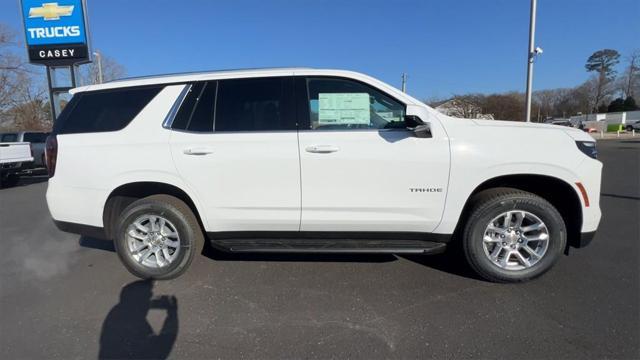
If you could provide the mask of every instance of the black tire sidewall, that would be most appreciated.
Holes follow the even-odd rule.
[[[168,204],[156,201],[143,199],[135,202],[125,209],[119,219],[116,228],[115,245],[116,251],[120,259],[127,269],[133,274],[141,278],[166,279],[175,277],[183,272],[190,264],[193,258],[196,245],[194,242],[195,237],[194,230],[189,225],[186,214],[184,214],[176,208]],[[168,267],[156,269],[147,267],[140,264],[131,257],[126,242],[126,231],[129,225],[139,217],[146,214],[160,216],[167,219],[175,226],[180,238],[180,251],[177,258]]]
[[[566,242],[566,229],[562,217],[552,205],[542,199],[535,197],[523,197],[513,196],[508,198],[496,199],[489,204],[478,209],[478,213],[474,214],[473,220],[466,228],[464,242],[465,253],[470,263],[478,272],[482,276],[492,281],[505,282],[516,282],[529,280],[541,275],[550,269],[558,259],[564,250]],[[502,213],[515,210],[522,210],[532,213],[543,221],[549,232],[549,247],[541,260],[530,268],[515,271],[503,269],[492,263],[485,253],[483,246],[483,239],[486,228],[490,221]]]

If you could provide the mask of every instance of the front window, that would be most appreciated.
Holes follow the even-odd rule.
[[[404,122],[405,108],[403,104],[378,90],[357,81],[333,78],[307,78],[307,85],[310,122],[310,129],[315,130],[382,129],[405,128]]]

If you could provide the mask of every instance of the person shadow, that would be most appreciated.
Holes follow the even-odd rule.
[[[122,288],[119,302],[109,312],[102,325],[100,341],[99,359],[166,359],[170,353],[177,337],[178,327],[177,300],[175,296],[167,296],[153,297],[153,280],[140,280],[128,284]],[[166,317],[160,331],[157,335],[147,320],[147,314],[152,309],[159,309],[166,312]]]

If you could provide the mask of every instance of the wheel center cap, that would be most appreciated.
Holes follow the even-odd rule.
[[[506,237],[509,244],[516,244],[518,240],[519,236],[514,232],[516,231],[512,231],[508,233]]]
[[[151,241],[153,245],[161,245],[163,243],[163,239],[162,235],[158,234],[154,234],[152,239]]]

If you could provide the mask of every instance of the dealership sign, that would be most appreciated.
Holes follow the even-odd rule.
[[[89,54],[85,4],[83,0],[60,0],[56,1],[46,0],[21,0],[27,48],[30,62],[52,66],[62,66],[89,61]]]

